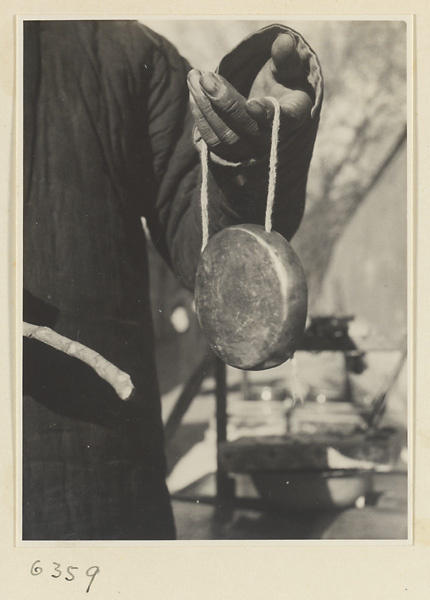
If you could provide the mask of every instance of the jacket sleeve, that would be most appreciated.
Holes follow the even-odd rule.
[[[171,266],[184,285],[192,290],[201,246],[202,235],[200,202],[201,186],[201,173],[198,139],[193,134],[193,120],[189,110],[186,77],[189,66],[166,40],[148,31],[148,35],[153,36],[155,48],[149,106],[150,135],[157,186],[155,201],[145,216],[155,245]],[[276,25],[267,27],[248,37],[223,59],[217,70],[247,97],[257,73],[270,57],[272,43],[279,33],[287,31],[293,34],[299,51],[307,60],[309,89],[314,102],[310,118],[278,150],[278,176],[272,227],[291,240],[303,217],[307,176],[318,126],[323,90],[321,70],[316,55],[300,35],[287,27]],[[209,235],[236,223],[264,223],[269,169],[268,158],[244,163],[229,163],[211,156],[209,163]]]

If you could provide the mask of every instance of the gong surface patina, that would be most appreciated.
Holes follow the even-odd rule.
[[[275,367],[290,358],[298,347],[304,331],[307,311],[307,287],[304,272],[297,256],[288,241],[277,232],[267,232],[259,225],[239,225],[224,229],[212,237],[203,252],[197,269],[195,293],[197,315],[204,335],[215,353],[228,364],[237,368],[251,370],[260,370]]]

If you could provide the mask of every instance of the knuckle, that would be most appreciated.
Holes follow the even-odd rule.
[[[229,129],[226,130],[222,132],[221,132],[219,137],[221,142],[226,145],[230,146],[235,144],[239,141],[239,137],[236,133]]]
[[[198,128],[203,139],[207,145],[211,147],[215,147],[220,144],[220,141],[216,134],[205,124],[199,123]]]

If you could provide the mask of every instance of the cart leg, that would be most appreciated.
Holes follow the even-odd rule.
[[[220,443],[226,441],[227,437],[227,396],[226,373],[226,364],[216,357],[215,366],[216,392],[216,412],[217,434],[217,465],[216,482],[217,496],[220,501],[232,500],[235,494],[234,485],[234,480],[229,477],[227,473],[223,471],[218,449]]]

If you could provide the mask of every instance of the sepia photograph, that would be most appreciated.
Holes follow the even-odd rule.
[[[122,542],[263,540],[297,542],[367,541],[411,544],[411,309],[412,254],[411,141],[411,22],[404,18],[285,18],[23,18],[18,25],[20,90],[17,119],[22,121],[22,198],[18,198],[23,224],[17,233],[22,260],[22,353],[16,358],[23,397],[17,398],[17,538],[19,543]]]

